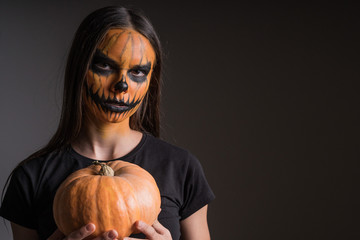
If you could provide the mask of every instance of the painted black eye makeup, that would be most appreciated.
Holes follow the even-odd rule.
[[[151,69],[151,62],[146,63],[148,64],[142,65],[136,65],[129,69],[127,73],[128,77],[133,81],[140,83],[145,81]]]
[[[115,61],[114,61],[101,52],[102,51],[97,50],[95,53],[91,62],[90,68],[94,73],[105,76],[109,75],[117,70],[118,70],[118,66]]]

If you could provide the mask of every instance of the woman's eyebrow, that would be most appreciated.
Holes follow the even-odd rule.
[[[147,62],[146,64],[139,64],[131,66],[132,69],[136,69],[143,70],[149,72],[151,69],[151,62]]]
[[[118,66],[117,62],[110,58],[101,51],[102,50],[97,49],[94,54],[93,59],[96,59],[96,61],[105,61],[105,62],[118,67]]]

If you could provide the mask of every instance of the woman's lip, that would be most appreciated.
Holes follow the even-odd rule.
[[[104,103],[104,104],[106,107],[107,108],[111,111],[116,112],[123,112],[129,110],[130,107],[129,106],[125,104],[109,103]]]
[[[128,106],[130,105],[121,101],[117,102],[118,101],[105,101],[105,104],[113,105],[120,106]]]

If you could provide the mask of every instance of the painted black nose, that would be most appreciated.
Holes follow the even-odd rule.
[[[118,91],[123,92],[127,91],[128,87],[127,83],[125,81],[121,80],[121,81],[115,84],[115,90]]]

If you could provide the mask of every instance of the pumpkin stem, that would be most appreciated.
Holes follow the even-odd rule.
[[[100,163],[99,161],[94,161],[93,164],[96,165],[100,165],[101,167],[101,169],[99,171],[99,175],[104,176],[114,176],[114,170],[109,166],[104,163]]]

